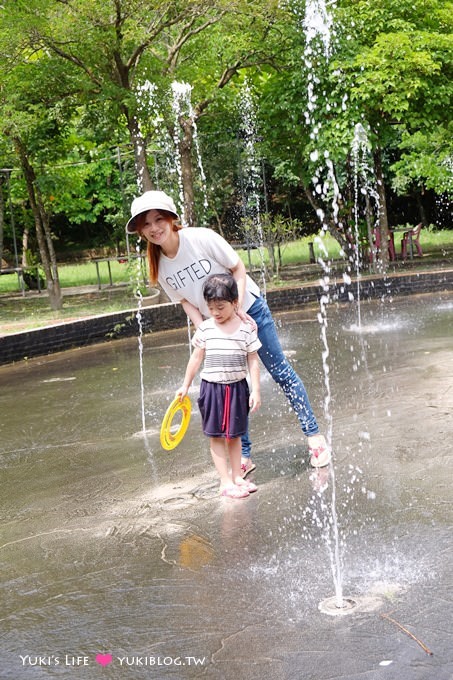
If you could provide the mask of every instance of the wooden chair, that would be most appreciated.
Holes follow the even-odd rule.
[[[419,240],[422,227],[422,223],[418,223],[413,229],[406,232],[401,240],[401,254],[403,259],[405,259],[407,255],[407,250],[408,244],[416,247],[419,257],[423,256],[422,248]],[[412,250],[411,252],[411,258],[412,256]]]

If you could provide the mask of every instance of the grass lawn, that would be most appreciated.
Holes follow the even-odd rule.
[[[283,266],[305,263],[309,263],[309,242],[313,243],[315,258],[321,257],[335,260],[343,258],[338,242],[329,234],[324,235],[305,237],[299,240],[285,244],[281,247],[282,261]],[[421,232],[420,241],[423,252],[427,255],[436,253],[440,256],[453,256],[453,230],[434,231],[426,229]],[[262,256],[266,265],[270,262],[266,248],[262,248],[262,253],[257,250],[251,250],[251,258],[252,266],[260,267]],[[241,258],[247,266],[249,262],[247,251],[239,251]],[[399,235],[395,235],[395,247],[398,255],[400,251]],[[324,253],[324,248],[328,254],[327,258]]]
[[[110,275],[113,284],[133,284],[133,282],[144,278],[146,266],[144,259],[140,263],[136,258],[129,263],[125,260],[106,262],[98,262],[98,270],[94,261],[74,264],[60,264],[58,268],[61,288],[65,288],[81,286],[98,285],[99,281],[102,285],[110,285]],[[18,280],[17,274],[9,274],[0,276],[0,294],[5,293],[9,293],[20,292],[20,286]]]
[[[138,282],[142,287],[145,274],[145,263],[135,259],[130,263],[113,261],[109,263],[113,287],[110,287],[110,278],[107,262],[99,262],[99,273],[102,289],[97,291],[98,279],[95,262],[59,266],[59,273],[62,289],[83,286],[97,286],[91,293],[64,295],[62,311],[54,312],[50,309],[46,293],[28,292],[22,297],[16,274],[0,275],[0,335],[57,323],[61,321],[135,308],[138,304],[134,294]],[[315,265],[302,273],[286,273],[295,265],[307,265],[310,259],[309,242],[313,243],[315,257],[326,257],[323,251],[327,249],[328,259],[344,262],[338,244],[329,234],[321,238],[310,236],[281,246],[282,266],[287,269],[279,280],[267,284],[267,289],[288,283],[288,279],[293,277],[295,283],[319,278],[319,266]],[[425,258],[391,264],[393,268],[401,267],[422,268],[435,266],[441,260],[453,263],[453,230],[433,231],[424,229],[420,239]],[[249,251],[241,250],[237,251],[248,268],[250,263],[254,270],[260,269],[263,261],[267,267],[269,263],[268,251],[264,248]],[[395,242],[396,248],[399,253],[399,243]]]
[[[137,308],[137,301],[131,292],[126,289],[104,290],[97,293],[88,293],[76,295],[64,296],[62,309],[58,311],[52,311],[49,306],[48,298],[45,293],[22,296],[18,295],[11,297],[0,296],[0,336],[11,333],[50,325],[64,321],[77,319],[129,309]]]

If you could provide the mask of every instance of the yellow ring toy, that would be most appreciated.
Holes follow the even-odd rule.
[[[166,450],[171,450],[180,444],[187,430],[190,421],[191,413],[191,403],[189,397],[186,396],[181,400],[178,396],[172,401],[167,410],[163,419],[160,432],[160,442],[162,447]],[[172,420],[180,409],[182,412],[182,421],[176,433],[171,431]]]

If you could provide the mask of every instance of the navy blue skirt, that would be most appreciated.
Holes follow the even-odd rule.
[[[203,432],[206,436],[230,439],[240,437],[246,433],[249,409],[249,388],[246,378],[240,381],[228,384],[213,383],[201,379],[200,393],[198,403],[202,419]]]

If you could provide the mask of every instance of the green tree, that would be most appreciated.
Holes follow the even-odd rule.
[[[199,90],[203,92],[189,115],[181,115],[178,122],[181,133],[174,131],[174,123],[167,115],[164,121],[173,139],[177,139],[181,158],[185,199],[191,224],[193,200],[192,153],[194,124],[212,100],[214,90],[223,88],[239,70],[257,61],[257,45],[269,23],[260,3],[203,0],[175,3],[162,0],[151,5],[143,0],[109,0],[101,4],[96,0],[32,0],[24,2],[7,3],[10,25],[26,38],[31,50],[43,50],[58,57],[78,71],[78,86],[86,101],[103,107],[111,131],[115,130],[121,120],[125,121],[134,151],[139,188],[144,190],[154,187],[149,169],[147,150],[148,138],[143,134],[150,112],[143,102],[144,85],[151,82],[161,100],[166,97],[173,79],[183,80],[186,76],[201,83]],[[205,55],[213,55],[213,47],[206,35],[222,22],[223,28],[214,35],[214,43],[224,40],[212,62]],[[242,38],[244,34],[256,37],[250,45]],[[243,30],[248,21],[257,24],[248,32]],[[263,17],[258,31],[258,17]]]
[[[50,304],[53,309],[60,309],[62,301],[55,250],[50,225],[51,206],[46,191],[41,168],[44,157],[49,164],[58,157],[60,142],[65,134],[65,115],[61,97],[62,93],[62,83],[56,86],[53,79],[59,72],[49,68],[48,59],[43,55],[31,53],[24,48],[19,49],[13,40],[7,41],[12,35],[2,32],[2,47],[16,48],[15,59],[8,58],[8,53],[2,50],[0,63],[3,73],[3,83],[0,95],[2,100],[0,126],[5,139],[9,140],[10,148],[15,152],[17,163],[24,180],[24,187],[32,215],[42,266],[44,270]]]
[[[263,85],[262,120],[266,127],[267,155],[273,161],[276,176],[288,191],[304,193],[331,232],[345,245],[352,218],[351,205],[354,198],[352,164],[354,133],[358,122],[367,131],[371,162],[375,179],[373,194],[378,196],[378,224],[381,231],[381,241],[385,242],[388,226],[386,199],[393,176],[395,188],[406,190],[408,183],[403,181],[403,172],[421,180],[416,163],[409,171],[409,162],[416,159],[407,151],[420,136],[425,140],[424,151],[429,152],[429,131],[436,128],[437,154],[431,154],[424,171],[432,176],[445,175],[443,164],[451,153],[451,142],[441,130],[446,130],[448,110],[452,92],[451,77],[452,36],[451,31],[452,3],[444,0],[403,0],[397,3],[387,0],[344,0],[331,8],[333,23],[330,54],[326,54],[320,36],[308,47],[300,19],[302,3],[293,3],[294,21],[287,24],[287,38],[291,45],[288,61],[281,72],[268,72]],[[383,248],[382,259],[387,256]]]

